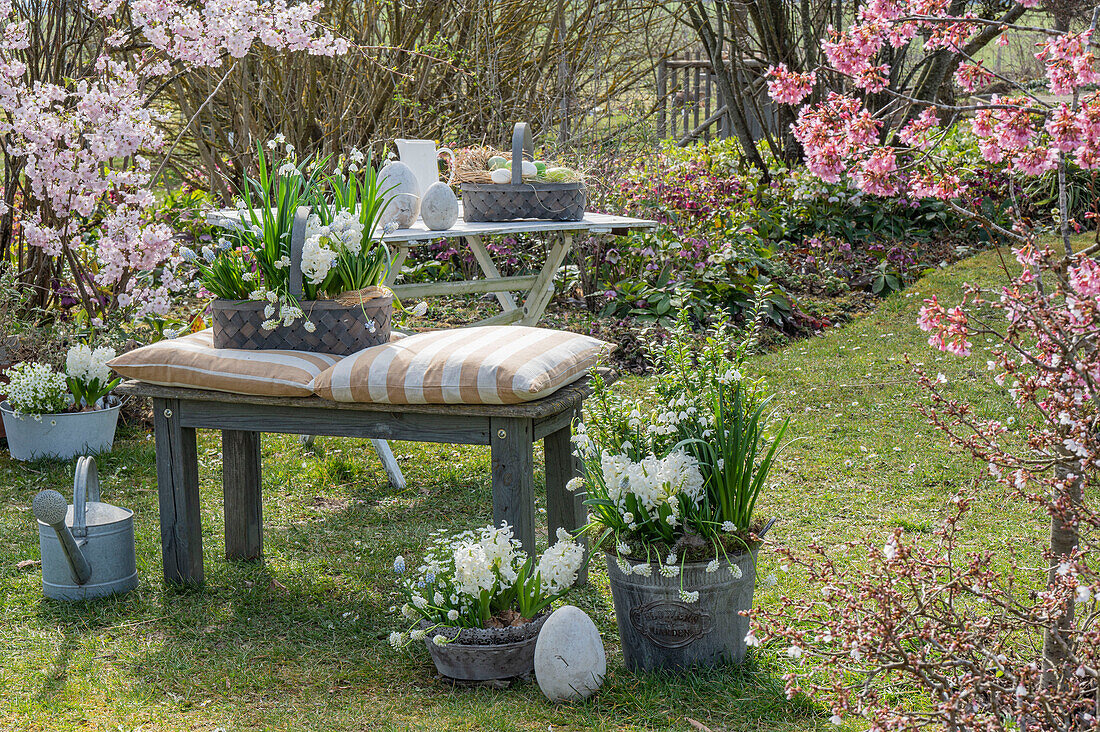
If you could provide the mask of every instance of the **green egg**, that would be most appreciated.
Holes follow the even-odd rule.
[[[501,156],[493,156],[488,159],[487,164],[488,169],[491,171],[501,167],[509,167],[505,158]]]

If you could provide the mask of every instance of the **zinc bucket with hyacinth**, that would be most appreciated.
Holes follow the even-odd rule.
[[[401,576],[400,590],[404,600],[399,612],[411,625],[408,630],[391,632],[390,643],[399,649],[413,642],[425,642],[438,672],[444,677],[465,682],[504,681],[533,673],[535,644],[551,604],[569,592],[585,562],[585,549],[559,528],[558,541],[537,558],[524,553],[508,524],[455,534],[436,531],[419,568],[407,572],[405,558],[397,557],[393,570]]]
[[[328,158],[297,164],[288,145],[285,159],[275,167],[258,147],[259,178],[248,178],[238,204],[242,223],[225,234],[214,247],[207,246],[199,253],[182,247],[179,254],[196,268],[200,285],[216,298],[211,306],[214,346],[223,348],[303,350],[345,355],[389,341],[392,322],[393,294],[384,285],[390,264],[389,250],[374,236],[380,212],[385,206],[384,194],[368,158],[357,178],[360,156],[341,161],[333,175],[324,174]]]
[[[625,664],[631,670],[675,669],[743,662],[750,637],[748,613],[753,603],[758,545],[767,528],[752,516],[788,423],[773,420],[763,383],[744,376],[745,356],[756,346],[756,330],[736,342],[724,325],[696,340],[682,317],[666,341],[647,348],[660,377],[655,380],[651,402],[660,405],[655,410],[613,392],[595,372],[588,416],[575,437],[585,476],[570,482],[570,489],[584,492],[592,521],[584,530],[594,536],[594,546],[604,548]]]
[[[114,349],[107,347],[94,348],[81,344],[70,349],[67,354],[65,373],[58,372],[46,363],[22,362],[5,371],[7,399],[0,406],[10,453],[13,459],[27,461],[45,458],[68,460],[76,456],[103,453],[112,449],[121,403],[109,394],[121,379],[113,378],[108,363],[115,355]]]

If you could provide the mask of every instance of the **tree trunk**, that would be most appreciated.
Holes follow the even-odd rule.
[[[1075,599],[1071,596],[1066,601],[1062,614],[1044,630],[1042,661],[1043,665],[1042,688],[1055,689],[1071,677],[1075,670],[1069,667],[1072,649],[1072,634],[1075,623]],[[1048,575],[1048,585],[1052,585],[1058,578],[1058,565],[1072,556],[1079,546],[1079,535],[1075,520],[1082,497],[1082,479],[1078,477],[1069,484],[1064,499],[1067,505],[1063,514],[1053,513],[1051,517],[1050,540],[1050,554],[1051,568]],[[1072,471],[1068,466],[1073,464],[1071,456],[1060,455],[1061,459],[1055,469],[1057,478],[1065,480]]]

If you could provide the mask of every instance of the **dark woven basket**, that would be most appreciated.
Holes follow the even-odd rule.
[[[214,347],[259,350],[273,349],[310,351],[341,355],[349,355],[363,349],[389,342],[392,323],[392,296],[379,297],[360,304],[346,305],[334,300],[303,300],[301,264],[306,220],[311,209],[303,206],[297,212],[292,232],[291,249],[290,290],[298,301],[306,318],[315,325],[313,332],[305,330],[303,319],[287,327],[279,326],[272,330],[265,330],[261,325],[267,318],[264,312],[267,302],[216,299],[212,305],[212,320]]]
[[[529,129],[525,123],[516,123],[512,141],[512,182],[507,184],[483,183],[462,183],[463,219],[468,222],[493,222],[520,219],[546,219],[560,221],[578,221],[583,219],[587,202],[585,186],[581,183],[524,182],[522,178],[522,160],[533,160],[533,146]]]

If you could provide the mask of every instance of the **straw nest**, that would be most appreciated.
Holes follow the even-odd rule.
[[[506,154],[490,147],[482,147],[468,148],[457,152],[455,163],[456,170],[455,177],[456,181],[468,183],[491,183],[490,173],[487,169],[488,159],[498,155],[507,157]]]

